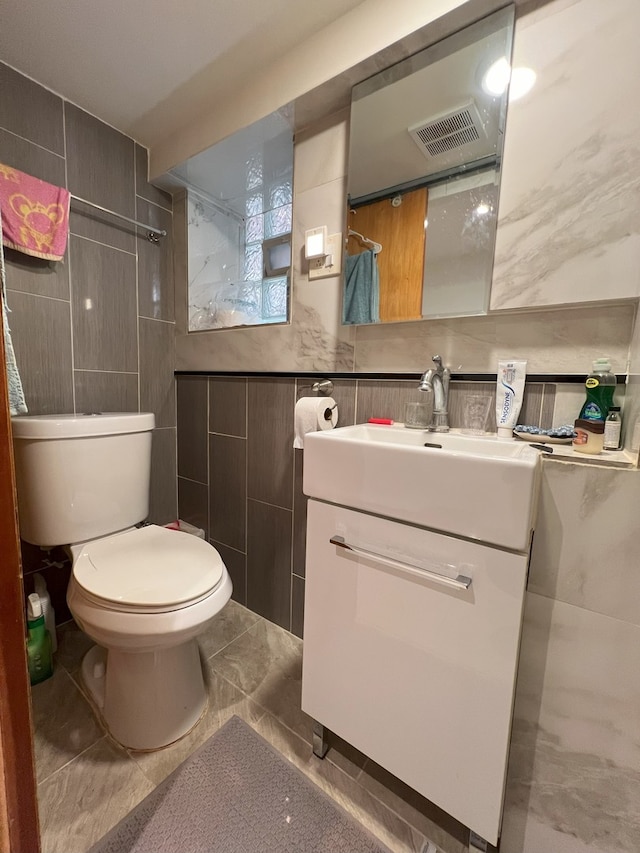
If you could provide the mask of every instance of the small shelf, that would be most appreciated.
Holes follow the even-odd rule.
[[[637,469],[638,454],[627,450],[613,451],[604,451],[598,455],[589,455],[574,450],[571,445],[553,445],[553,453],[541,452],[541,456],[545,461],[584,464],[592,466],[631,470]]]

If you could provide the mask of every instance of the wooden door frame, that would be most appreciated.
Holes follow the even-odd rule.
[[[30,691],[26,658],[24,597],[17,515],[13,453],[8,398],[3,329],[0,321],[0,850],[4,853],[40,853],[40,841],[32,730]]]

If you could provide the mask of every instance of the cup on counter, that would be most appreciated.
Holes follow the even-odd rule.
[[[462,432],[466,434],[479,435],[486,433],[492,402],[492,398],[487,395],[476,395],[472,394],[464,397],[463,402],[463,419]]]
[[[426,429],[429,424],[429,409],[426,404],[414,402],[408,402],[405,407],[404,427],[419,429]]]

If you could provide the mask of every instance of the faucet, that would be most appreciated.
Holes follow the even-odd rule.
[[[448,411],[448,399],[450,376],[450,370],[447,366],[443,368],[441,356],[435,355],[432,360],[436,367],[428,369],[422,376],[419,385],[419,391],[432,391],[434,396],[432,422],[428,429],[433,432],[449,432]]]

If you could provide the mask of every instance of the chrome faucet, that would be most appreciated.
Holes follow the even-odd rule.
[[[448,411],[448,400],[450,376],[450,369],[442,366],[442,359],[438,354],[431,358],[436,367],[428,370],[422,375],[419,385],[419,391],[432,391],[434,396],[433,412],[431,425],[428,427],[429,431],[438,432],[449,432]]]

